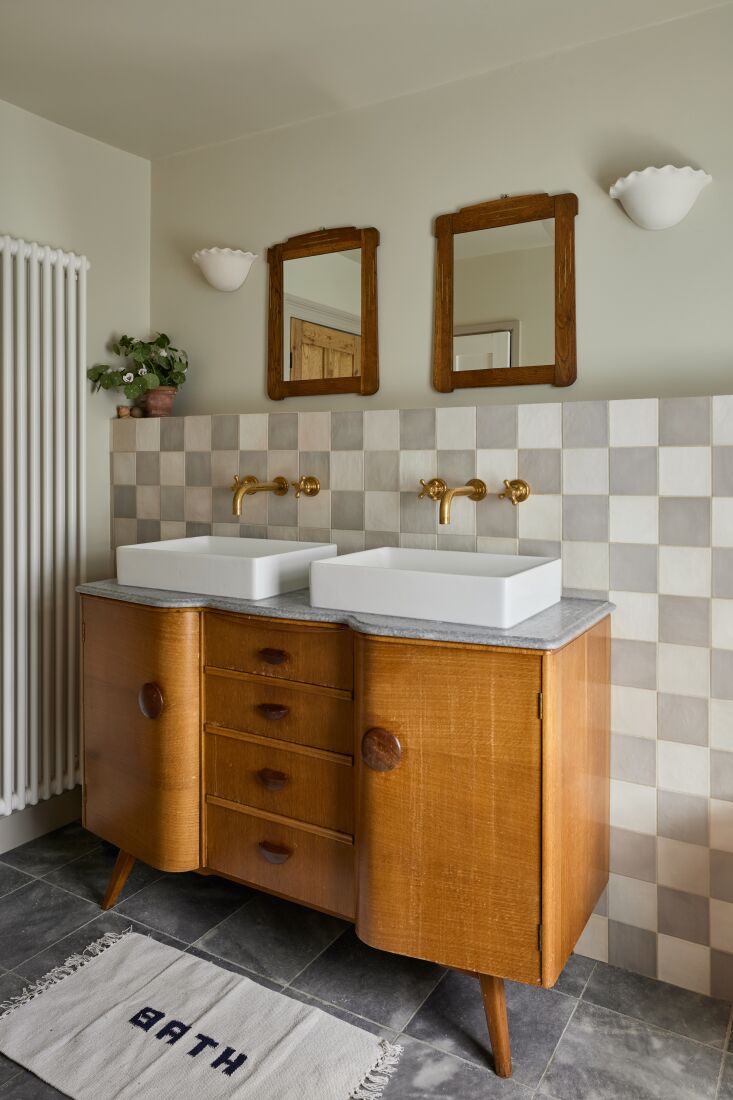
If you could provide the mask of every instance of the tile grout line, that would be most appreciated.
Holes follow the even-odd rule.
[[[542,1074],[533,1093],[533,1097],[537,1097],[542,1086],[544,1080],[560,1045],[576,1013],[581,1002],[578,998],[573,1009],[549,1058]]]
[[[301,990],[293,984],[300,977],[304,974],[306,970],[320,958],[344,935],[350,930],[347,928],[338,933],[336,936],[287,982],[285,983],[284,988],[292,988],[297,991],[309,995],[305,990]]]
[[[730,1013],[721,1055],[721,1059],[718,1077],[715,1094],[716,1100],[719,1095],[726,1063],[726,1059],[731,1033],[731,1029],[733,1025],[733,1007],[732,1005]]]
[[[406,1028],[410,1025],[418,1013],[447,977],[450,969],[445,969],[443,974],[439,977],[435,984],[418,1005],[400,1030],[400,1034],[405,1033]]]

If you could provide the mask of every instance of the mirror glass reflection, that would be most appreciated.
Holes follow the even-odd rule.
[[[283,349],[283,380],[290,381],[356,377],[361,376],[361,346],[362,342],[361,303],[362,264],[361,248],[285,260],[283,264]]]
[[[555,323],[554,220],[533,221],[457,234],[454,238],[454,294],[453,369],[457,371],[547,365],[555,361]]]

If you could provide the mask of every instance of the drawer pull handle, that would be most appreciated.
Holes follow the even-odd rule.
[[[280,791],[287,785],[289,778],[286,773],[269,768],[263,768],[257,773],[260,781],[265,788],[270,791]]]
[[[276,721],[285,718],[289,713],[289,707],[284,705],[269,703],[259,703],[256,707],[264,717],[271,721]]]
[[[261,841],[258,846],[263,857],[266,861],[272,864],[283,864],[292,856],[293,851],[285,846],[276,844],[266,841]]]
[[[288,653],[280,649],[266,647],[259,650],[259,655],[265,663],[275,666],[281,665],[288,661],[289,657]]]
[[[140,688],[138,694],[138,705],[141,712],[146,718],[154,720],[159,718],[162,712],[164,704],[164,699],[162,690],[159,685],[153,682],[146,682]]]
[[[393,734],[381,727],[375,727],[368,730],[363,736],[361,744],[361,753],[363,761],[370,769],[380,772],[387,772],[396,768],[400,762],[402,749],[399,739]]]

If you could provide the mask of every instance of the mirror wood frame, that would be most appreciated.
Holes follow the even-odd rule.
[[[437,216],[434,225],[436,244],[433,361],[433,387],[444,393],[464,388],[537,384],[570,386],[577,378],[576,340],[574,220],[578,209],[577,197],[572,193],[550,196],[546,192],[494,200],[462,208],[454,213]],[[454,300],[454,235],[538,220],[555,221],[555,362],[549,365],[478,369],[460,372],[453,370]]]
[[[268,343],[267,393],[272,400],[281,400],[290,397],[356,393],[363,395],[373,395],[379,387],[377,303],[377,271],[376,252],[379,242],[379,233],[374,227],[358,228],[354,226],[320,230],[292,237],[267,249],[269,272]],[[287,260],[351,250],[361,249],[361,373],[358,377],[288,381],[284,376],[284,342],[283,331],[284,279],[283,264]]]

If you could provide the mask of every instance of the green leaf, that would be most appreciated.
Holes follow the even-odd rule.
[[[145,388],[147,391],[155,389],[159,387],[161,383],[159,377],[154,373],[149,373],[141,377]]]
[[[155,341],[155,345],[160,348],[168,348],[170,345],[170,340],[168,336],[164,333],[160,333]]]

